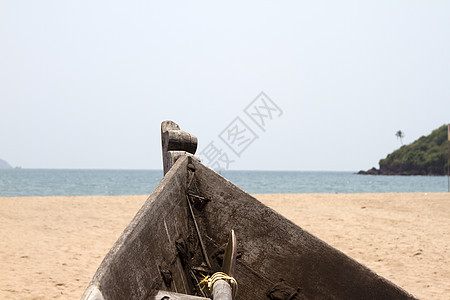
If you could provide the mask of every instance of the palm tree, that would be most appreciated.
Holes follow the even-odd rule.
[[[401,145],[403,145],[402,140],[403,137],[404,139],[404,133],[400,130],[398,130],[395,135],[399,140],[400,138]]]

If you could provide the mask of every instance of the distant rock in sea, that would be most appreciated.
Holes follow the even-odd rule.
[[[380,170],[379,170],[374,167],[372,167],[372,168],[366,171],[362,170],[361,170],[356,174],[365,175],[380,175]]]
[[[4,160],[0,159],[0,169],[11,169],[12,167],[9,163]]]

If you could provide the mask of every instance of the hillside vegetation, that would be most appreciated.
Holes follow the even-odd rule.
[[[390,154],[386,158],[379,160],[380,169],[373,169],[366,171],[361,171],[360,174],[389,175],[446,175],[448,166],[449,146],[447,131],[447,125],[443,125],[427,136],[423,136],[409,145],[405,145]]]

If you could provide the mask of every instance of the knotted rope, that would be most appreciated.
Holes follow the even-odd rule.
[[[233,287],[233,283],[235,287],[236,288],[232,288],[233,292],[233,299],[236,296],[238,288],[238,284],[235,278],[229,276],[225,273],[221,272],[217,272],[210,276],[206,276],[203,280],[199,282],[199,286],[200,286],[202,290],[207,286],[211,294],[213,291],[214,284],[219,280],[223,280],[225,281]]]

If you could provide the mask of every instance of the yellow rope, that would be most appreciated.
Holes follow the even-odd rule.
[[[207,286],[211,293],[213,292],[213,287],[215,282],[219,280],[223,280],[227,282],[231,286],[233,282],[235,286],[235,287],[233,295],[233,299],[237,293],[238,288],[238,284],[235,278],[232,277],[222,272],[217,272],[212,275],[213,276],[208,276],[204,277],[204,279],[199,282],[199,287],[200,285],[202,290]]]

